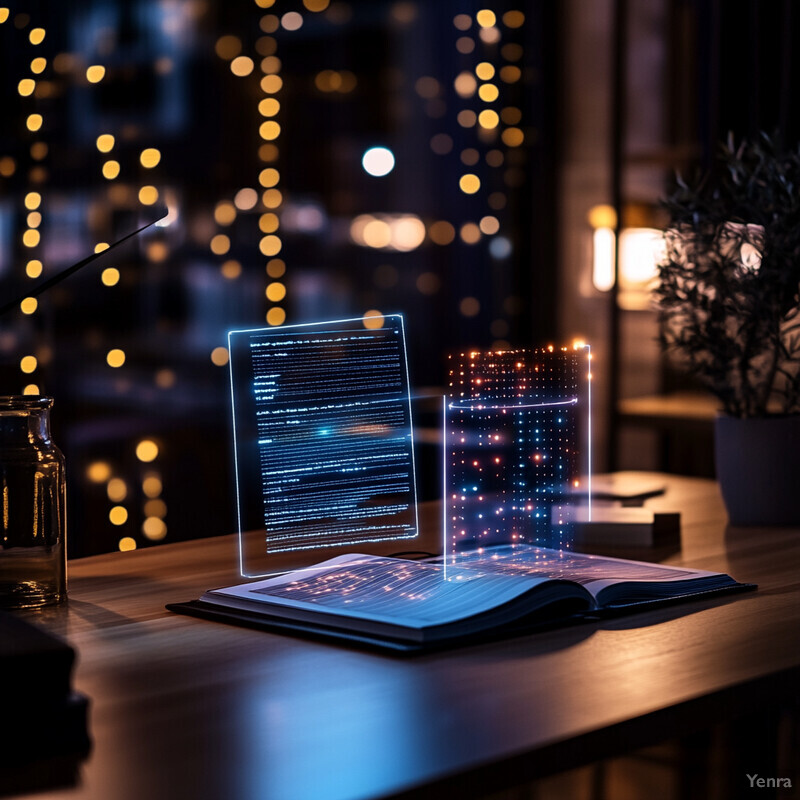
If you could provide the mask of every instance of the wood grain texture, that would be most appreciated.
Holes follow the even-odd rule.
[[[164,611],[165,603],[193,599],[207,589],[237,582],[235,537],[228,536],[71,561],[68,606],[27,615],[66,637],[79,651],[75,687],[90,696],[93,748],[78,788],[36,797],[109,800],[177,798],[300,799],[423,796],[474,796],[706,727],[797,698],[800,673],[800,529],[729,529],[716,485],[710,481],[655,475],[668,484],[668,493],[647,502],[649,507],[682,513],[681,548],[662,557],[666,562],[728,572],[738,580],[761,584],[757,593],[692,602],[599,622],[419,657],[403,659],[193,619]],[[423,516],[423,547],[437,547],[438,509],[427,507]]]

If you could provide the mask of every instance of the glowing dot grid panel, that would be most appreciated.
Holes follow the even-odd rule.
[[[443,547],[446,556],[483,546],[522,543],[565,549],[571,547],[571,510],[577,503],[578,492],[590,490],[590,397],[589,348],[575,348],[472,352],[450,356],[449,390],[444,409],[444,478]]]

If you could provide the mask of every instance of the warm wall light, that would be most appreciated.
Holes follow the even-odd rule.
[[[620,232],[619,259],[620,293],[645,297],[649,285],[658,273],[658,265],[665,255],[665,245],[662,231],[649,227],[626,227]],[[616,282],[614,272],[616,212],[610,205],[598,205],[589,210],[588,222],[593,228],[593,250],[592,283],[598,291],[610,291]]]
[[[620,288],[624,291],[644,291],[658,274],[658,264],[663,260],[665,253],[665,245],[662,231],[652,228],[629,228],[622,231],[620,235]]]
[[[614,285],[614,258],[615,236],[614,231],[607,227],[599,227],[594,230],[593,237],[593,262],[592,281],[595,288],[600,291],[609,291]]]

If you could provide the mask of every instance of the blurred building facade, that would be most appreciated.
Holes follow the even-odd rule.
[[[228,329],[397,312],[406,314],[412,378],[421,396],[442,387],[446,353],[471,347],[502,348],[589,339],[599,354],[598,385],[599,467],[617,446],[613,407],[621,395],[663,390],[652,312],[643,308],[615,316],[619,296],[593,285],[591,208],[618,205],[654,207],[676,167],[708,163],[714,143],[728,126],[743,133],[772,125],[797,133],[784,100],[796,70],[792,54],[752,43],[796,28],[785,3],[776,12],[758,11],[754,2],[715,3],[711,0],[571,0],[567,3],[460,0],[426,3],[409,0],[79,0],[66,4],[40,1],[0,6],[0,98],[0,291],[9,299],[164,212],[165,222],[0,320],[0,374],[4,393],[45,393],[55,397],[54,432],[69,462],[71,556],[229,532],[234,529],[226,339]],[[643,447],[635,437],[622,446],[634,466]],[[745,104],[733,89],[735,79],[750,87]]]

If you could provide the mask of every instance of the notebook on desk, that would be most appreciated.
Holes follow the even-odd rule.
[[[402,316],[391,315],[375,320],[350,320],[232,332],[229,336],[230,368],[239,519],[239,556],[242,577],[258,580],[208,591],[199,600],[167,606],[177,612],[227,622],[405,652],[415,652],[519,632],[697,596],[746,588],[727,575],[583,555],[525,544],[501,542],[460,556],[413,561],[375,554],[375,546],[418,536],[414,447],[408,372]],[[287,574],[274,569],[274,556],[290,552],[299,566]],[[325,559],[335,547],[350,550]]]

